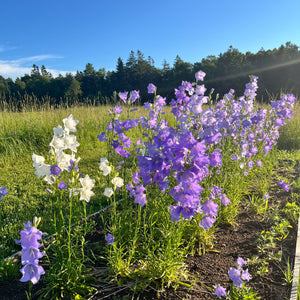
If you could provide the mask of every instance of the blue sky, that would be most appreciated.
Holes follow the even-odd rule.
[[[92,63],[95,69],[115,70],[118,57],[122,58],[125,64],[131,51],[141,50],[146,58],[151,55],[157,67],[161,68],[164,59],[172,66],[177,54],[185,61],[194,63],[210,55],[218,55],[228,50],[230,45],[244,53],[247,51],[258,52],[262,46],[265,50],[276,48],[289,41],[300,46],[300,0],[273,1],[269,0],[157,0],[147,1],[101,0],[12,0],[1,3],[0,68],[0,75],[14,79],[30,72],[33,64],[43,65],[55,75],[84,69],[87,62]]]

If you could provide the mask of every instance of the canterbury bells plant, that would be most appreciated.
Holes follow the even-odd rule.
[[[60,280],[66,283],[63,289],[67,293],[75,293],[74,289],[84,287],[84,269],[85,253],[84,249],[85,241],[85,237],[88,229],[87,218],[86,205],[94,195],[93,191],[95,180],[86,175],[80,174],[78,164],[81,158],[76,158],[77,148],[79,145],[74,134],[77,130],[76,127],[78,123],[71,114],[68,118],[63,119],[64,128],[59,125],[53,129],[54,134],[50,144],[49,158],[47,161],[44,157],[33,153],[32,157],[35,174],[50,185],[46,189],[52,202],[53,211],[54,229],[57,234],[55,240],[57,241],[52,245],[55,249],[52,259],[48,277],[53,279],[53,286],[50,285],[51,293],[58,293],[52,295],[55,299],[62,291],[55,291],[55,288],[60,288],[56,283],[57,277],[61,276]],[[79,284],[75,286],[72,282],[81,282],[82,286]],[[84,219],[84,223],[80,222]],[[69,206],[68,210],[65,208]]]
[[[22,230],[20,234],[22,239],[18,240],[15,240],[15,242],[21,244],[22,248],[21,255],[21,262],[23,267],[20,271],[23,275],[20,281],[25,282],[30,281],[29,286],[28,298],[31,299],[31,290],[32,284],[36,284],[39,280],[41,275],[45,274],[43,267],[39,265],[39,259],[45,255],[45,252],[40,252],[39,248],[43,245],[38,242],[42,237],[42,232],[36,228],[40,222],[40,218],[34,217],[33,225],[29,220],[24,226],[26,228]]]

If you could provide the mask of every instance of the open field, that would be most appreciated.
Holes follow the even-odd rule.
[[[241,211],[259,216],[256,220],[268,226],[270,234],[264,236],[266,244],[270,240],[280,242],[288,236],[288,228],[296,226],[299,201],[297,194],[300,184],[298,177],[300,141],[300,107],[296,102],[292,119],[279,129],[278,149],[266,152],[261,138],[255,144],[258,150],[241,160],[242,166],[230,157],[242,149],[228,137],[222,141],[213,134],[208,137],[219,139],[220,144],[205,137],[206,148],[191,137],[185,136],[183,128],[178,129],[178,138],[172,130],[168,132],[183,148],[169,144],[163,147],[164,136],[161,131],[165,127],[143,126],[141,120],[132,130],[108,131],[106,137],[113,142],[119,138],[123,147],[128,140],[119,134],[125,132],[130,139],[130,155],[115,153],[109,143],[99,140],[98,135],[105,131],[113,117],[107,113],[109,106],[85,106],[62,109],[53,109],[25,112],[0,112],[0,187],[6,187],[8,192],[0,202],[0,256],[1,260],[22,249],[14,240],[19,239],[23,224],[37,216],[41,218],[38,229],[49,235],[57,233],[57,242],[46,244],[41,248],[50,254],[42,259],[43,267],[52,274],[41,276],[44,289],[43,297],[54,298],[62,294],[66,297],[85,297],[95,291],[85,278],[92,261],[96,264],[108,266],[107,277],[115,279],[120,285],[125,283],[138,293],[150,286],[158,290],[168,286],[184,285],[190,287],[196,279],[186,270],[185,261],[188,255],[203,256],[214,247],[214,237],[227,226],[234,228],[236,219]],[[49,153],[54,127],[65,126],[64,135],[72,134],[80,144],[75,152],[79,171],[72,164],[69,173],[57,176],[56,181],[51,185],[34,175],[39,161],[33,166],[32,153],[44,157],[51,165],[55,164],[59,151]],[[202,184],[191,186],[201,194],[201,213],[187,212],[182,209],[186,200],[181,200],[174,187],[178,183],[183,190],[188,190],[196,170],[185,173],[198,158],[195,153],[196,145],[201,157],[199,164],[206,171],[197,180]],[[87,238],[99,225],[104,235],[112,234],[115,240],[107,246],[104,242],[100,249],[85,249]],[[124,105],[122,114],[114,120],[137,120],[149,114],[143,106],[136,110]],[[158,104],[149,120],[157,113],[156,123],[166,119],[171,128],[181,123],[171,114],[171,107],[164,107],[165,115]],[[5,263],[1,266],[0,281],[4,282],[20,277],[19,267]],[[264,256],[260,256],[261,265],[255,265],[255,257],[246,257],[255,282],[259,282],[259,276],[265,276],[262,262]],[[268,265],[273,260],[280,260],[279,246],[274,244],[272,251],[262,242],[260,255],[268,256]],[[107,206],[111,204],[111,213],[106,213],[95,223],[80,222],[87,216]],[[139,181],[147,181],[147,174],[140,172],[145,168],[152,173],[153,184],[146,184],[147,201],[142,190],[138,191]],[[78,201],[79,195],[74,193],[70,197],[68,189],[74,188],[81,192],[87,186],[90,193],[92,188],[94,195],[85,195],[85,199]],[[153,166],[141,158],[144,147],[149,156],[158,160],[165,154],[164,160]],[[107,176],[98,168],[102,157],[107,157],[111,173]],[[74,132],[62,121],[72,114],[78,124]],[[277,190],[277,181],[287,182],[290,188],[280,194]],[[131,198],[125,188],[135,178],[135,187],[130,190]],[[160,169],[167,161],[167,157],[172,160],[170,174],[167,167]],[[280,221],[281,210],[287,210],[286,222]],[[62,283],[76,279],[79,285],[69,283],[64,290]],[[137,141],[146,136],[148,143],[146,147]],[[212,300],[216,299],[211,286],[207,290]],[[184,154],[183,167],[175,159]],[[110,197],[104,194],[106,186],[112,188]],[[179,183],[183,176],[193,176],[186,182]],[[252,294],[244,285],[240,293]],[[57,184],[62,181],[69,187],[61,189]],[[228,285],[228,279],[214,283]],[[222,163],[218,161],[218,153],[222,153]],[[277,199],[278,194],[285,198],[282,202]],[[219,187],[226,194],[221,194],[215,186]],[[258,238],[263,239],[263,234],[258,231]],[[242,132],[239,142],[244,143]],[[262,166],[254,165],[261,160]],[[203,105],[203,111],[210,108]],[[260,107],[256,107],[254,111],[260,111]],[[272,218],[278,221],[269,223]],[[60,274],[59,267],[63,268]],[[137,169],[140,173],[135,175]],[[185,194],[191,196],[191,192]]]

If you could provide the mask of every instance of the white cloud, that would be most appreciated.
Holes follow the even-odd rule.
[[[63,58],[62,56],[50,55],[36,55],[38,56],[33,56],[20,58],[15,60],[0,60],[0,75],[6,78],[10,77],[14,80],[18,77],[20,77],[26,74],[30,74],[32,69],[32,66],[34,63],[50,59],[59,59]],[[52,69],[48,69],[47,67],[47,71],[51,73],[54,77],[58,76],[60,74],[65,75],[66,73],[70,73],[75,74],[75,71],[67,71]],[[5,51],[3,47],[0,46],[0,52]]]
[[[5,45],[4,47],[4,45],[0,45],[0,52],[3,52],[16,49],[18,47],[13,46],[9,46]]]
[[[29,63],[37,62],[50,59],[59,59],[63,58],[62,56],[50,55],[36,55],[38,56],[34,56],[26,57],[11,61],[18,64]]]
[[[31,70],[31,68],[22,67],[6,61],[0,61],[0,75],[7,79],[9,77],[13,79],[20,77],[27,73],[28,74],[30,74]]]

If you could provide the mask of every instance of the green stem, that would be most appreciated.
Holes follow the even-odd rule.
[[[116,195],[115,197],[116,191],[116,187],[114,186],[113,202],[113,220],[116,226],[117,217],[116,210]]]
[[[264,214],[265,216],[267,211],[268,205],[268,199],[266,199],[265,204]]]
[[[128,260],[128,268],[129,266],[131,261],[134,255],[135,251],[136,244],[137,240],[138,232],[140,227],[141,219],[141,209],[142,209],[140,205],[138,205],[138,216],[135,232],[133,240],[131,249],[130,250],[130,254]]]
[[[72,205],[73,195],[70,199],[70,204],[69,209],[70,207],[69,220],[68,237],[68,252],[69,256],[68,260],[70,263],[71,259],[71,234],[72,218]]]
[[[61,228],[63,228],[65,224],[64,223],[64,218],[62,208],[63,205],[62,204],[63,192],[61,192],[60,197],[60,217],[61,215],[62,224]]]
[[[32,289],[32,285],[33,285],[31,281],[29,281],[29,286],[27,294],[27,299],[30,300],[31,300],[32,296],[31,298],[32,295],[31,294]]]
[[[84,230],[84,234],[82,238],[81,250],[82,254],[82,259],[84,263],[85,256],[84,251],[84,244],[87,231],[87,218],[86,207],[86,203],[87,202],[83,201],[84,217],[85,223]]]
[[[87,218],[86,205],[86,201],[83,201],[84,216],[85,224],[84,233],[84,237],[86,235],[87,227]]]

